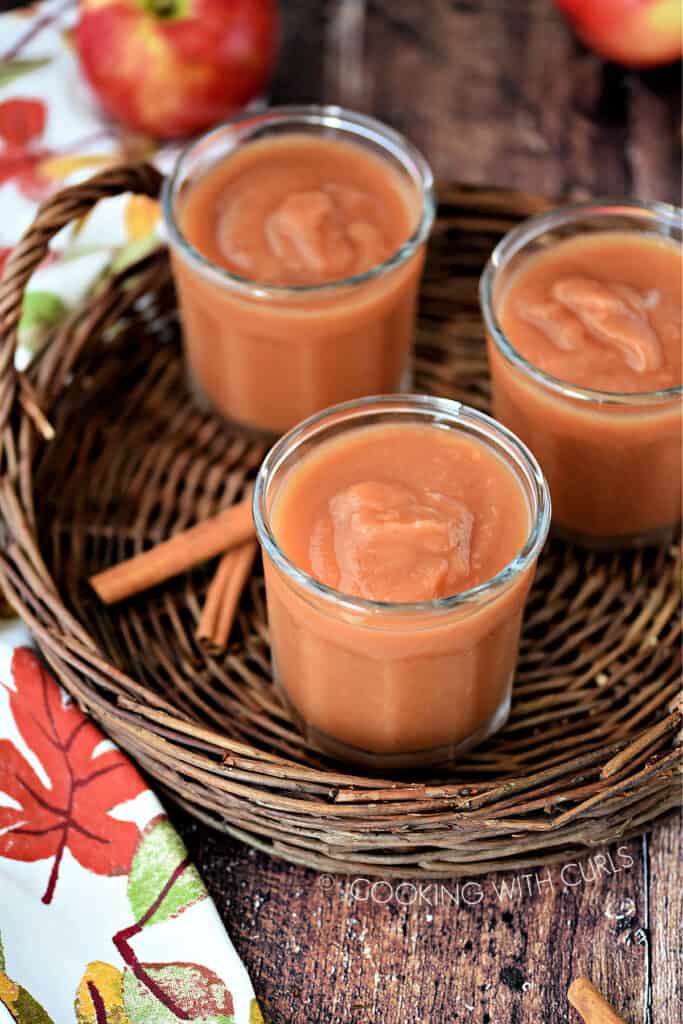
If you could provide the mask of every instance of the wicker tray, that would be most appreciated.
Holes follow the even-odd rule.
[[[159,252],[114,278],[58,331],[25,378],[13,371],[15,334],[24,288],[53,234],[103,196],[128,190],[157,195],[159,175],[145,165],[111,170],[48,201],[12,257],[1,289],[0,426],[3,464],[0,503],[8,534],[0,562],[4,590],[34,632],[45,658],[69,692],[156,781],[157,787],[203,821],[283,858],[325,870],[380,875],[455,876],[571,858],[592,846],[635,834],[679,803],[680,549],[599,557],[553,541],[544,553],[529,603],[511,719],[505,730],[469,757],[447,778],[380,780],[350,775],[310,751],[272,690],[262,575],[257,570],[245,595],[231,648],[217,661],[200,651],[192,637],[212,567],[207,566],[117,608],[103,608],[84,582],[88,575],[216,511],[236,496],[261,459],[263,448],[194,407],[185,392],[173,293],[165,251]],[[520,218],[544,207],[545,201],[509,191],[456,187],[443,189],[423,290],[417,353],[417,387],[487,408],[488,380],[476,294],[477,276],[496,239]]]

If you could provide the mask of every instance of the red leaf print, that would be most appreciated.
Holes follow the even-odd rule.
[[[40,164],[46,157],[50,155],[48,150],[41,149],[33,151],[7,149],[0,151],[0,185],[12,179],[16,179],[17,186],[24,196],[30,199],[39,200],[45,196],[50,189],[51,183],[40,175],[39,168]]]
[[[40,164],[52,154],[49,149],[39,145],[46,123],[46,106],[40,99],[13,98],[0,102],[0,139],[4,144],[0,150],[0,185],[7,181],[14,179],[20,192],[30,200],[39,201],[51,191],[52,183],[40,173]]]
[[[7,143],[8,147],[24,147],[33,140],[42,136],[46,122],[46,110],[45,105],[40,99],[16,98],[11,98],[0,102],[0,136]]]
[[[66,848],[82,866],[97,874],[110,876],[128,873],[140,832],[135,824],[114,819],[107,813],[114,807],[136,796],[146,788],[141,776],[120,752],[111,750],[92,756],[104,736],[74,703],[65,704],[61,690],[34,653],[25,647],[14,651],[12,669],[16,690],[10,692],[10,707],[19,733],[36,756],[50,780],[50,786],[46,787],[21,753],[10,740],[0,740],[0,791],[8,795],[19,807],[0,807],[0,856],[25,861],[55,858],[42,902],[51,903],[63,854]]]

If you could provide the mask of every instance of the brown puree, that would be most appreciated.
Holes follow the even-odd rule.
[[[529,258],[500,295],[499,317],[503,330],[520,353],[537,367],[562,380],[596,390],[633,393],[665,389],[682,384],[682,285],[683,265],[680,247],[656,236],[614,231],[576,236]]]
[[[234,273],[263,284],[289,286],[322,284],[359,274],[386,260],[410,235],[416,225],[415,199],[399,175],[382,160],[349,143],[296,134],[251,143],[211,170],[194,185],[183,205],[180,220],[184,234],[193,246],[214,263]]]
[[[514,473],[493,450],[466,434],[429,425],[383,424],[357,428],[342,436],[323,442],[286,475],[275,498],[271,513],[272,531],[281,549],[294,564],[330,587],[376,602],[393,602],[380,610],[353,611],[303,592],[265,559],[270,630],[277,676],[291,703],[318,740],[332,739],[348,757],[356,750],[388,755],[453,747],[487,730],[502,707],[505,718],[517,653],[522,611],[534,569],[532,564],[487,602],[444,610],[412,609],[404,602],[425,602],[462,592],[490,579],[517,556],[531,533],[528,501]]]
[[[579,398],[516,365],[490,336],[489,347],[495,415],[528,444],[540,462],[551,489],[554,525],[572,537],[594,546],[615,546],[666,537],[681,520],[681,394],[640,402],[637,395],[681,386],[681,249],[672,241],[639,231],[602,231],[575,235],[527,257],[509,277],[494,287],[494,303],[503,333],[513,348],[535,367],[570,386],[633,398],[607,401],[594,397]]]
[[[189,244],[217,268],[246,279],[251,285],[223,279],[200,269],[180,248],[173,252],[187,358],[193,381],[225,417],[278,434],[328,405],[369,394],[399,391],[408,377],[418,284],[425,250],[422,243],[394,267],[361,282],[330,287],[387,262],[415,232],[422,216],[423,198],[415,184],[388,161],[357,144],[293,132],[244,144],[190,184],[179,203],[178,224]],[[266,292],[268,288],[314,288],[306,292]]]

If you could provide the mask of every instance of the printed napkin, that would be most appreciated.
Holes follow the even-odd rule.
[[[78,11],[75,0],[50,0],[0,16],[0,274],[13,245],[30,225],[40,202],[62,187],[80,182],[109,165],[145,159],[155,162],[162,172],[170,169],[179,148],[172,144],[160,148],[151,138],[131,133],[107,120],[80,74],[71,38]],[[29,285],[21,328],[18,364],[22,369],[49,329],[96,284],[111,265],[116,270],[140,257],[159,242],[159,203],[147,197],[126,195],[99,203],[91,213],[59,234],[51,244],[49,256]]]
[[[173,1024],[179,1020],[208,1024],[258,1024],[262,1019],[247,972],[236,953],[195,867],[158,801],[132,764],[65,695],[32,648],[26,628],[16,620],[0,624],[0,1024]],[[70,38],[78,6],[71,0],[52,0],[0,16],[0,270],[16,241],[32,221],[38,203],[63,185],[75,183],[112,162],[143,157],[166,169],[174,155],[172,146],[158,151],[150,140],[125,134],[105,120],[80,77]],[[102,203],[82,221],[61,233],[28,289],[21,325],[17,363],[23,368],[50,328],[114,265],[117,269],[158,243],[158,203],[145,197],[125,196]]]

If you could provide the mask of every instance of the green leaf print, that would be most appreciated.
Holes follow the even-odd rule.
[[[0,63],[0,88],[6,86],[19,77],[45,66],[50,62],[50,58],[41,58],[37,59],[19,59],[11,60]]]
[[[54,1024],[52,1019],[43,1008],[30,994],[27,990],[18,985],[18,991],[17,996],[12,1005],[7,1006],[10,1013],[14,1018],[17,1024]]]
[[[0,1006],[4,1006],[17,1024],[54,1024],[52,1019],[38,1002],[31,996],[29,992],[6,974],[5,956],[1,936],[0,938]]]
[[[55,325],[61,321],[67,312],[67,308],[61,298],[52,292],[36,290],[27,292],[24,298],[21,320],[19,326],[19,342],[35,352],[41,345],[46,335]]]
[[[200,1024],[234,1024],[232,995],[218,976],[207,968],[196,964],[180,963],[143,965],[146,973],[163,991],[168,1001],[178,1012],[173,1012],[169,1005],[165,1005],[127,968],[124,974],[123,991],[125,1009],[131,1024],[177,1024],[179,1017]]]
[[[179,914],[192,904],[206,897],[207,893],[203,883],[194,865],[188,864],[169,886],[169,881],[188,856],[186,848],[165,816],[159,816],[150,822],[143,833],[133,858],[128,879],[128,899],[136,921],[140,921],[145,927],[164,921]],[[146,914],[167,885],[169,890],[153,914],[146,919]]]

